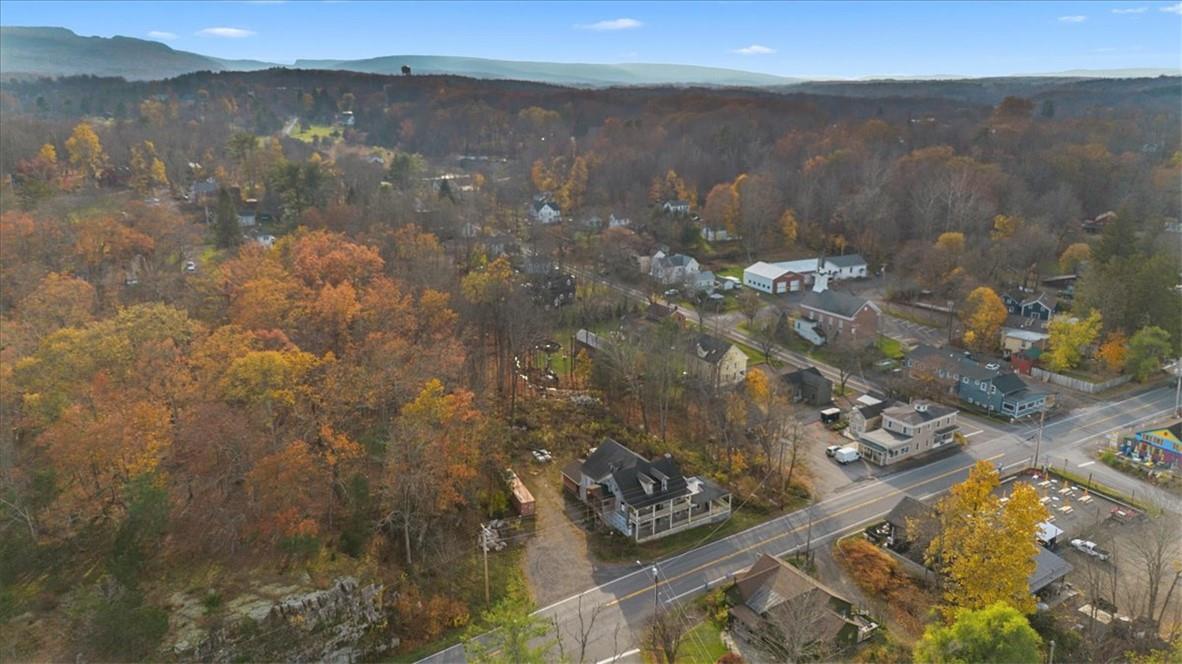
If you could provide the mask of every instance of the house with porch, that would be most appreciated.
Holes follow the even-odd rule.
[[[877,465],[886,466],[942,447],[954,441],[954,436],[959,427],[957,420],[958,411],[953,408],[920,400],[908,405],[898,405],[881,410],[881,426],[862,432],[859,436],[859,449],[863,458]]]
[[[552,224],[561,220],[561,210],[557,203],[551,200],[543,198],[535,198],[531,205],[530,212],[531,217],[536,221],[543,224]]]
[[[613,439],[607,438],[585,459],[573,461],[562,470],[564,490],[589,507],[601,522],[638,543],[654,540],[679,532],[726,519],[731,514],[731,494],[708,479],[684,475],[678,463],[668,454],[649,461]]]
[[[664,251],[659,250],[651,257],[649,272],[650,276],[663,285],[680,285],[688,281],[695,280],[700,271],[700,264],[692,257],[682,254],[667,255]]]

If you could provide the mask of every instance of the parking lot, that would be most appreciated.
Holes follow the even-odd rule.
[[[1133,618],[1148,614],[1149,588],[1155,582],[1158,588],[1153,615],[1161,617],[1161,631],[1164,635],[1182,622],[1182,596],[1168,591],[1175,574],[1172,561],[1182,558],[1182,527],[1176,515],[1169,514],[1153,519],[1076,483],[1042,475],[1026,479],[1035,488],[1051,515],[1050,522],[1063,530],[1054,551],[1074,567],[1065,579],[1074,595],[1063,608],[1081,631],[1107,629],[1106,621],[1111,614]],[[1070,542],[1073,538],[1092,542],[1108,554],[1106,559],[1077,550]],[[1080,614],[1078,608],[1089,605],[1111,610],[1102,615],[1100,623],[1093,624],[1089,613]],[[1160,559],[1169,562],[1155,574],[1153,560]],[[1016,483],[1012,482],[1002,486],[1007,494]]]
[[[905,343],[909,348],[919,344],[924,344],[937,347],[947,344],[947,330],[924,325],[888,315],[882,315],[880,322],[880,331],[885,335]]]

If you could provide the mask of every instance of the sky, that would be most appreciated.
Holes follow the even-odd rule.
[[[0,0],[0,22],[7,26],[61,26],[83,35],[139,37],[163,42],[174,48],[225,58],[247,58],[287,64],[297,59],[355,59],[391,55],[449,55],[516,60],[607,63],[646,62],[716,66],[788,76],[855,78],[867,76],[944,75],[980,76],[1051,72],[1073,69],[1182,68],[1182,2],[1075,2],[701,2],[451,2],[396,3],[356,1],[152,2],[24,2]]]

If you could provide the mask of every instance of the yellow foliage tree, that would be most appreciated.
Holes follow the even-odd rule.
[[[1126,363],[1128,355],[1128,341],[1126,335],[1120,331],[1114,331],[1109,333],[1097,351],[1096,355],[1104,364],[1107,370],[1114,373],[1118,373],[1122,371]]]
[[[57,164],[57,154],[56,149],[53,144],[47,143],[42,145],[38,153],[38,157],[50,164]]]
[[[948,495],[938,505],[941,532],[931,543],[926,553],[927,563],[937,566],[948,578],[945,595],[949,615],[960,609],[979,610],[1001,600],[1027,614],[1035,609],[1033,598],[1029,591],[1028,580],[1034,569],[1038,546],[1036,539],[1038,524],[1046,520],[1048,515],[1035,490],[1026,483],[1017,483],[1004,504],[995,492],[999,484],[999,475],[995,467],[987,461],[979,461],[970,471],[965,481],[952,487]]]
[[[99,138],[90,124],[86,122],[81,122],[73,129],[71,136],[65,141],[71,167],[80,171],[89,177],[97,179],[102,170],[106,157]]]
[[[1008,313],[1000,297],[989,287],[982,286],[973,290],[966,299],[962,313],[962,320],[966,329],[964,337],[965,343],[980,350],[989,350],[997,346],[1001,328]]]
[[[793,209],[788,209],[784,211],[779,220],[779,225],[782,236],[788,244],[794,243],[798,239],[799,224]]]
[[[937,237],[936,246],[939,250],[946,252],[955,256],[961,254],[965,248],[965,237],[963,233],[959,232],[946,232]]]
[[[995,215],[993,226],[991,232],[991,239],[997,241],[1007,239],[1011,237],[1020,229],[1022,222],[1021,218],[1007,215]]]
[[[1082,359],[1084,350],[1097,339],[1102,326],[1102,318],[1099,310],[1093,310],[1088,317],[1084,319],[1059,314],[1053,318],[1048,326],[1049,340],[1049,350],[1044,356],[1049,367],[1054,371],[1062,371],[1076,367]]]
[[[1081,263],[1091,258],[1091,247],[1086,243],[1081,242],[1072,244],[1064,250],[1059,259],[1059,265],[1061,270],[1065,273],[1073,272]]]

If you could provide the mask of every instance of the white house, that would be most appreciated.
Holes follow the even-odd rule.
[[[700,228],[700,234],[702,238],[709,242],[720,242],[732,239],[728,231],[725,227],[714,227],[705,225]]]
[[[609,215],[608,222],[608,229],[614,228],[629,227],[631,223],[630,219],[626,217],[618,217],[613,213]]]
[[[531,206],[530,214],[534,220],[544,224],[552,224],[561,220],[561,210],[555,202],[547,199],[535,199]]]
[[[866,278],[868,274],[868,266],[864,258],[858,254],[828,257],[824,258],[825,271],[829,273],[832,279],[839,280]]]
[[[667,285],[680,284],[697,275],[700,271],[699,263],[692,257],[680,254],[666,255],[663,251],[659,251],[651,258],[649,274],[660,283]]]
[[[690,210],[690,202],[685,200],[670,200],[663,203],[662,210],[665,214],[680,215],[688,214]]]

